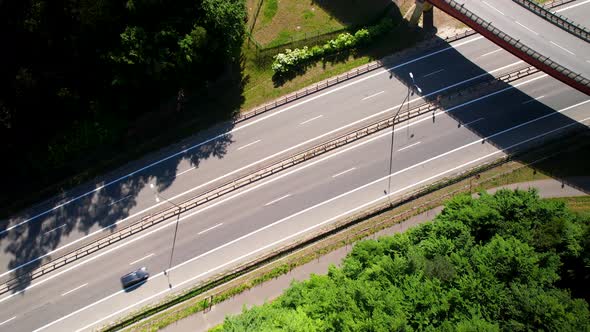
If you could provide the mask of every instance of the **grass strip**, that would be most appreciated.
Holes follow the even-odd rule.
[[[556,198],[552,198],[549,200],[562,201],[567,205],[569,209],[583,217],[586,218],[590,217],[590,196],[582,196],[578,197],[570,197]]]

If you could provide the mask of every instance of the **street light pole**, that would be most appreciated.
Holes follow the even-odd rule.
[[[408,112],[409,110],[410,87],[408,85],[408,92],[402,103],[400,105],[398,109],[393,118],[392,125],[391,137],[390,154],[389,168],[388,187],[387,192],[389,200],[390,205],[392,205],[391,196],[391,184],[392,164],[394,148],[395,123],[403,106],[406,101],[408,101]],[[415,87],[421,94],[422,90],[415,84],[413,73],[410,71],[409,75],[412,80],[412,86]],[[409,129],[409,123],[408,126]],[[409,116],[408,119],[409,121]]]
[[[168,270],[172,269],[171,268],[171,267],[173,256],[177,234],[178,227],[180,215],[180,209],[176,220],[176,221],[174,234],[172,247],[171,250],[169,262],[169,266]],[[167,271],[165,269],[164,273],[165,275]]]
[[[153,184],[150,184],[150,186],[153,190],[156,196],[156,200],[159,201],[160,198],[171,204],[177,208],[178,208],[179,212],[177,215],[173,240],[169,261],[169,266],[167,270],[164,270],[164,274],[166,275],[168,270],[172,269],[171,268],[173,256],[175,246],[175,242],[177,237],[177,233],[180,215],[181,210],[182,210],[180,206],[173,202],[160,195],[159,193],[155,191],[155,188]],[[170,283],[169,286],[171,287]]]
[[[392,164],[394,145],[394,139],[395,131],[394,129],[396,120],[403,106],[403,105],[408,97],[408,95],[407,95],[395,114],[392,121],[391,141],[390,150],[389,172],[388,183],[388,188],[387,192],[389,200],[390,205],[392,204],[391,199],[391,184]]]
[[[409,113],[410,109],[410,102],[409,104],[410,89],[412,88],[412,96],[413,94],[413,90],[417,90],[420,93],[422,93],[422,90],[416,85],[413,74],[410,71],[409,75],[412,81],[412,86],[408,86],[408,105],[407,103],[408,111]],[[410,118],[408,115],[407,133],[407,137],[409,140],[410,136]]]

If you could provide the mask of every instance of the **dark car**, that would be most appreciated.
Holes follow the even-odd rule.
[[[148,279],[149,278],[149,274],[147,271],[146,267],[141,267],[141,268],[137,270],[127,274],[120,278],[123,286],[123,288],[127,288],[142,282]]]

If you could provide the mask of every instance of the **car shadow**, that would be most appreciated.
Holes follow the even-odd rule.
[[[123,286],[123,289],[125,293],[129,293],[134,291],[142,286],[147,283],[149,279],[142,281],[132,286],[125,288]]]

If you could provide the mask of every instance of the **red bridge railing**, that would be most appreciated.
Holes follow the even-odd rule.
[[[514,38],[505,33],[467,9],[462,5],[453,0],[429,0],[430,3],[469,26],[485,37],[524,61],[536,67],[555,78],[576,89],[590,96],[590,80],[579,73],[574,72],[564,67],[547,57],[542,55]]]

